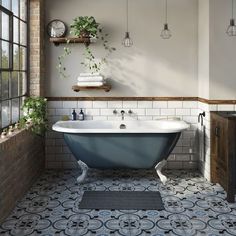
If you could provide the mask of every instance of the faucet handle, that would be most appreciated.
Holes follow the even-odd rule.
[[[115,110],[113,110],[113,114],[116,115],[118,114],[118,112],[115,108]]]
[[[132,115],[133,113],[134,112],[130,109],[128,112],[129,115]]]

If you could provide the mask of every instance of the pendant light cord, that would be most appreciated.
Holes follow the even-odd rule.
[[[126,22],[127,26],[126,24],[127,32],[129,32],[129,4],[128,0],[126,0]]]
[[[129,0],[126,0],[126,22],[127,26],[126,24],[127,32],[129,32]]]
[[[234,17],[234,0],[232,0],[232,20]]]
[[[167,4],[167,0],[165,0],[165,22],[167,25],[167,17],[168,13],[167,8],[168,8]]]

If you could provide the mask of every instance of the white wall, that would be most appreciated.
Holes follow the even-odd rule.
[[[169,21],[173,36],[170,40],[162,40],[160,37],[160,32],[163,26],[164,8],[164,1],[160,0],[130,0],[130,31],[135,45],[131,48],[124,48],[121,44],[125,29],[125,0],[118,0],[46,0],[46,23],[53,19],[58,18],[64,21],[69,25],[76,16],[85,15],[92,15],[102,24],[110,36],[110,43],[118,49],[110,58],[108,68],[105,73],[111,80],[113,88],[110,93],[98,92],[80,92],[78,95],[71,90],[71,86],[75,84],[77,75],[85,70],[80,65],[82,58],[83,45],[70,45],[74,52],[68,59],[67,63],[67,68],[71,75],[71,78],[66,80],[60,80],[56,69],[57,57],[63,52],[63,46],[56,47],[52,44],[48,43],[48,36],[46,39],[46,80],[47,96],[158,96],[198,96],[197,67],[197,15],[198,9],[197,4],[197,0],[169,0]],[[98,43],[91,46],[98,57],[102,54],[102,46]]]
[[[236,37],[231,37],[227,36],[226,31],[231,15],[232,8],[230,0],[225,1],[221,0],[210,0],[210,99],[236,99]],[[235,8],[235,14],[236,12],[236,6]]]
[[[209,0],[199,0],[198,7],[198,96],[200,97],[209,99],[209,87],[210,73],[209,69],[210,57],[210,49],[209,28]]]

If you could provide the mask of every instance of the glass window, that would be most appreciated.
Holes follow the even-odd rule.
[[[2,23],[1,27],[2,31],[2,39],[9,40],[9,33],[10,31],[9,26],[10,28],[9,21],[9,17],[10,19],[9,15],[3,12],[1,12],[1,17]]]
[[[5,8],[10,10],[10,0],[2,0],[2,6],[5,7]]]
[[[1,22],[0,31],[0,131],[8,126],[17,122],[23,114],[20,109],[27,93],[27,52],[28,48],[27,41],[27,30],[28,26],[27,15],[27,0],[0,0],[0,24]]]

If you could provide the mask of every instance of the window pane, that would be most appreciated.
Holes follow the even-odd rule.
[[[0,100],[1,102],[2,94],[2,82],[1,84],[2,78],[2,73],[0,73]],[[1,106],[0,104],[0,108],[1,110]],[[1,123],[0,126],[1,128]]]
[[[1,5],[6,8],[10,10],[10,0],[2,0],[1,3],[2,1]]]
[[[2,77],[2,99],[6,99],[9,98],[9,72],[3,72],[1,73]]]
[[[11,97],[17,97],[18,95],[18,72],[12,72],[11,83]]]
[[[22,47],[20,47],[20,70],[26,70],[27,66],[27,52],[26,48]]]
[[[18,97],[17,99],[13,99],[12,102],[12,123],[14,123],[18,122],[19,118],[20,106]]]
[[[1,25],[2,31],[2,38],[6,40],[9,40],[9,16],[3,12],[1,13],[2,19],[2,27]]]
[[[20,22],[20,44],[26,46],[27,38],[27,27],[26,23],[25,23],[21,21]]]
[[[13,22],[13,42],[18,43],[19,43],[19,20],[18,19],[14,17]]]
[[[12,9],[13,13],[15,16],[19,16],[19,0],[12,0]]]
[[[15,70],[19,70],[19,46],[15,45],[13,47],[13,53],[14,51],[13,58],[13,69]]]
[[[23,117],[24,115],[22,109],[21,109],[26,98],[27,97],[21,97],[20,100],[20,117]]]
[[[1,60],[2,58],[1,64],[1,68],[5,68],[3,69],[9,68],[9,43],[4,41],[0,41],[1,45]]]
[[[2,102],[2,127],[5,127],[9,125],[10,123],[10,103],[9,101],[6,101]]]
[[[26,21],[27,17],[27,6],[26,2],[28,1],[25,0],[20,0],[20,17],[21,19]]]
[[[27,88],[27,80],[26,82],[27,74],[24,72],[20,72],[19,75],[19,96],[24,95],[26,94]]]

